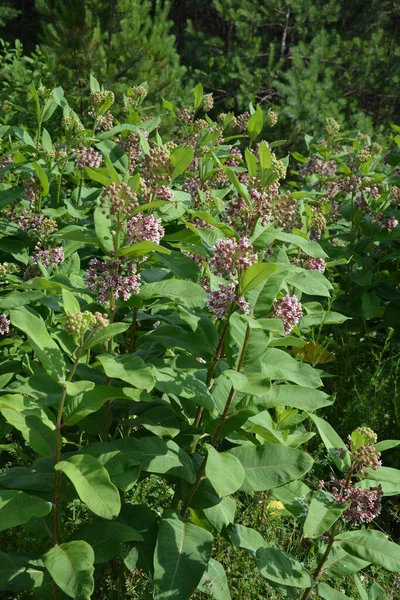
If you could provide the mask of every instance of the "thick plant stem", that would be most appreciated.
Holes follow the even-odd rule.
[[[313,585],[305,590],[301,600],[307,600],[312,592],[314,586],[322,571],[324,565],[330,553],[334,540],[336,533],[336,527],[337,523],[335,523],[332,528],[330,534],[327,546],[325,551],[318,564],[313,576],[314,581]]]
[[[195,482],[192,485],[182,506],[180,513],[183,517],[189,507],[193,497],[202,481],[206,467],[207,457],[204,458],[197,473]],[[210,444],[215,447],[219,440],[231,405],[235,395],[235,391],[233,386],[230,391],[222,414],[219,420],[215,431]],[[247,326],[242,348],[239,357],[236,368],[237,372],[241,370],[246,353],[250,334],[250,327]]]
[[[219,341],[215,356],[212,362],[208,371],[206,382],[207,387],[209,387],[214,376],[215,371],[223,352],[226,334],[228,330],[229,324],[229,317],[228,317],[219,340]],[[194,427],[199,427],[201,423],[203,412],[203,406],[198,406],[197,413],[194,422]],[[193,452],[195,448],[194,446]]]
[[[61,397],[57,415],[56,428],[56,444],[55,463],[57,464],[60,460],[61,456],[62,442],[61,427],[62,429],[62,419],[64,406],[67,393],[67,388],[64,386]],[[53,504],[53,544],[58,545],[59,532],[58,528],[59,506],[60,500],[59,493],[61,472],[57,471],[55,473],[54,499]],[[75,361],[67,378],[68,383],[72,380],[80,360],[82,349],[79,347]]]

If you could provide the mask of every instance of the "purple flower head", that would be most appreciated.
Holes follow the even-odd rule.
[[[96,168],[100,167],[103,161],[102,155],[90,147],[86,147],[82,145],[80,145],[74,150],[75,162],[77,168],[82,169],[86,166],[92,168]]]
[[[95,258],[90,261],[88,270],[84,278],[90,291],[97,293],[99,302],[106,304],[109,302],[111,293],[114,298],[121,298],[126,301],[130,298],[133,293],[138,293],[140,288],[140,275],[137,271],[135,263],[131,261],[123,265],[121,259],[115,259],[108,261]]]
[[[229,307],[233,303],[237,304],[240,310],[246,314],[248,313],[249,309],[248,303],[244,297],[240,296],[235,293],[235,284],[233,283],[226,285],[219,283],[219,290],[209,291],[208,294],[208,300],[207,304],[208,308],[214,315],[218,319],[222,319],[227,315]]]
[[[301,305],[295,295],[291,296],[287,295],[279,300],[275,300],[274,307],[274,317],[279,318],[283,321],[285,335],[289,334],[297,324],[299,320],[303,315]]]
[[[65,259],[63,249],[62,247],[56,247],[49,250],[38,249],[32,256],[33,262],[37,264],[39,261],[46,269],[52,266],[57,266],[64,262]]]
[[[253,247],[247,238],[242,238],[238,243],[233,239],[217,241],[212,250],[212,255],[209,261],[209,265],[212,273],[218,276],[225,277],[231,279],[237,276],[237,272],[250,266],[257,262],[257,256],[253,251]]]
[[[9,333],[10,320],[6,318],[7,317],[3,314],[1,314],[0,317],[0,335],[5,335]]]
[[[378,217],[374,220],[380,224],[381,229],[390,233],[393,229],[397,227],[399,224],[398,220],[395,217],[391,216],[387,216],[382,213],[379,213]]]
[[[347,509],[343,512],[343,517],[354,525],[359,522],[362,523],[369,523],[381,513],[381,507],[382,489],[380,485],[373,487],[364,489],[360,488],[356,488],[348,485],[345,480],[333,481],[332,495],[335,501],[343,505],[348,504]]]
[[[138,214],[129,220],[127,227],[127,234],[128,244],[132,241],[138,242],[141,241],[150,241],[159,244],[165,233],[161,223],[161,219],[157,218],[152,215],[145,216]]]

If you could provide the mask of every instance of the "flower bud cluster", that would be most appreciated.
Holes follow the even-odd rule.
[[[319,158],[316,154],[313,154],[302,168],[299,169],[299,176],[307,176],[318,175],[326,177],[333,177],[336,172],[336,165],[335,161],[330,161]]]
[[[247,238],[243,237],[238,243],[233,239],[217,241],[212,250],[212,255],[209,261],[210,270],[213,274],[230,279],[235,278],[238,272],[256,263],[257,261],[257,256],[253,251],[253,247]]]
[[[325,129],[327,136],[331,137],[335,137],[339,134],[340,128],[340,124],[333,118],[329,118],[328,117],[327,122]]]
[[[284,335],[288,335],[297,324],[300,318],[303,317],[303,313],[301,305],[296,296],[287,295],[274,302],[274,311],[273,315],[275,318],[279,318],[283,321],[284,329]]]
[[[142,100],[144,100],[145,99],[147,95],[147,91],[145,87],[141,85],[133,85],[131,88],[132,92],[136,95]]]
[[[235,167],[240,165],[243,158],[240,149],[234,146],[230,147],[228,151],[231,156],[225,161],[224,165],[230,167]]]
[[[3,314],[0,314],[0,335],[5,335],[9,333],[10,320]]]
[[[0,276],[5,275],[7,273],[7,269],[5,265],[1,264],[0,265]]]
[[[381,453],[376,450],[374,444],[366,444],[357,449],[352,451],[352,469],[354,473],[362,476],[366,474],[366,469],[370,468],[376,470],[383,465],[380,459]]]
[[[113,216],[118,216],[118,218],[123,220],[129,216],[139,205],[137,196],[125,182],[118,185],[112,182],[103,192],[100,201],[100,206],[102,206],[105,214],[107,214],[110,219]]]
[[[109,90],[105,90],[103,91],[96,91],[91,93],[89,98],[89,102],[93,109],[98,112],[105,101],[109,99],[113,103],[115,98],[113,92]]]
[[[121,298],[126,301],[130,298],[133,293],[138,293],[140,288],[140,275],[137,271],[136,265],[132,260],[124,264],[121,259],[113,259],[108,261],[95,258],[90,261],[88,270],[84,278],[89,290],[97,295],[99,303],[107,304],[112,296],[115,299]]]
[[[271,127],[275,126],[278,121],[278,115],[273,111],[269,111],[266,116],[266,121],[267,125]]]
[[[321,212],[316,212],[313,216],[311,222],[310,239],[315,239],[319,240],[322,234],[326,228],[326,220]]]
[[[247,132],[247,128],[250,117],[250,113],[246,111],[236,117],[234,117],[233,122],[236,128],[238,128],[240,132],[245,133]]]
[[[203,100],[202,103],[203,109],[205,112],[209,112],[214,106],[214,100],[212,94],[208,94],[203,96]]]
[[[159,185],[165,182],[171,182],[172,178],[173,166],[170,160],[170,155],[176,146],[174,143],[168,143],[158,146],[152,147],[149,154],[145,155],[142,164],[142,175],[145,180],[147,185],[154,189],[158,189]]]
[[[114,118],[111,112],[111,111],[108,110],[105,114],[99,117],[98,123],[98,127],[106,131],[112,129],[114,121]]]
[[[96,168],[100,167],[103,161],[103,158],[101,154],[97,152],[92,148],[81,145],[74,149],[75,164],[76,168],[81,169],[85,167]]]
[[[235,282],[228,285],[221,284],[220,282],[218,290],[209,291],[207,295],[208,297],[207,306],[211,313],[218,319],[223,319],[228,312],[229,308],[232,304],[236,304],[239,307],[240,311],[246,314],[249,312],[249,305],[245,298],[236,294],[235,291]]]
[[[179,118],[186,124],[191,123],[189,122],[193,119],[194,113],[194,111],[190,109],[183,107],[185,108],[180,109],[178,113],[178,118]]]
[[[23,182],[24,193],[25,197],[29,200],[30,204],[33,205],[36,199],[36,195],[40,193],[40,182],[38,178],[30,175],[28,175]]]
[[[88,311],[73,313],[67,315],[64,327],[65,331],[73,335],[77,338],[82,338],[87,329],[91,329],[97,331],[99,331],[104,328],[109,324],[108,315],[105,313],[96,312],[93,314]]]

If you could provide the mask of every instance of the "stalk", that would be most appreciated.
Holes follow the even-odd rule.
[[[324,565],[330,553],[334,540],[336,533],[336,529],[337,523],[335,523],[332,528],[330,534],[326,550],[320,560],[313,575],[314,580],[313,585],[305,590],[301,600],[307,600],[312,592],[314,586],[322,571]]]
[[[59,512],[60,497],[59,493],[61,472],[55,471],[55,478],[54,494],[53,507],[53,544],[58,546],[59,536],[58,522]],[[62,436],[61,434],[63,410],[67,393],[67,388],[64,386],[61,397],[57,415],[56,428],[56,448],[55,461],[56,465],[60,461],[62,445]],[[80,360],[82,349],[79,347],[75,361],[67,378],[67,382],[71,382]]]
[[[235,391],[232,385],[227,399],[224,410],[220,418],[210,444],[214,447],[217,445],[231,405],[235,395]],[[207,459],[207,457],[204,457],[197,474],[195,482],[192,485],[182,506],[180,513],[183,517],[190,504],[192,499],[201,483],[205,470]],[[250,333],[250,327],[247,326],[242,348],[236,368],[239,373],[241,370],[247,349]]]

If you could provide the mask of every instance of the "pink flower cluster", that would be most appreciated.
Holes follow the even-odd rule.
[[[62,247],[56,247],[49,250],[39,249],[32,255],[33,261],[36,265],[39,261],[46,269],[52,266],[57,266],[64,262],[65,258],[64,256],[64,252]]]
[[[137,271],[135,263],[132,260],[124,265],[120,259],[115,259],[108,261],[95,258],[90,261],[88,270],[84,278],[90,291],[98,295],[98,301],[104,304],[109,303],[111,293],[114,298],[121,298],[128,301],[133,293],[138,293],[140,288],[140,275]]]
[[[388,216],[381,212],[377,216],[373,221],[379,223],[381,229],[386,231],[390,233],[393,229],[397,227],[399,224],[398,220],[394,217],[392,216]]]
[[[289,334],[297,324],[299,320],[303,315],[301,305],[295,295],[291,296],[287,295],[279,300],[275,300],[274,305],[274,317],[279,318],[283,321],[285,335]]]
[[[335,501],[343,505],[348,504],[348,508],[343,512],[343,517],[354,525],[359,522],[364,523],[369,523],[380,514],[381,510],[382,489],[380,485],[373,487],[364,489],[360,488],[356,488],[347,484],[346,480],[335,480],[333,483],[332,494]]]
[[[217,241],[212,250],[212,255],[209,261],[209,265],[212,273],[218,276],[231,279],[236,277],[237,272],[250,266],[257,262],[257,256],[253,251],[253,246],[247,238],[243,237],[238,243],[233,239]]]
[[[173,200],[174,195],[172,190],[165,186],[163,186],[158,189],[156,193],[156,197],[158,200],[169,201]]]
[[[308,269],[309,270],[316,270],[322,273],[324,273],[324,272],[326,268],[326,263],[324,259],[322,258],[311,258],[307,261],[305,261],[304,268]]]
[[[96,168],[100,167],[103,161],[102,155],[94,150],[93,148],[81,145],[74,149],[75,162],[76,168],[82,169],[86,166],[92,168]]]
[[[1,314],[0,317],[0,335],[5,335],[9,333],[9,329],[10,323],[9,318],[8,320],[4,314]]]
[[[128,243],[143,241],[150,241],[159,244],[165,233],[161,223],[161,219],[153,216],[152,214],[145,217],[140,213],[129,220],[127,226],[127,237]]]
[[[223,319],[226,315],[230,306],[234,303],[238,305],[239,309],[246,314],[249,312],[249,305],[245,298],[236,294],[235,291],[235,284],[233,283],[226,285],[219,283],[219,290],[208,291],[208,300],[207,304],[208,308],[214,315],[218,319]]]

